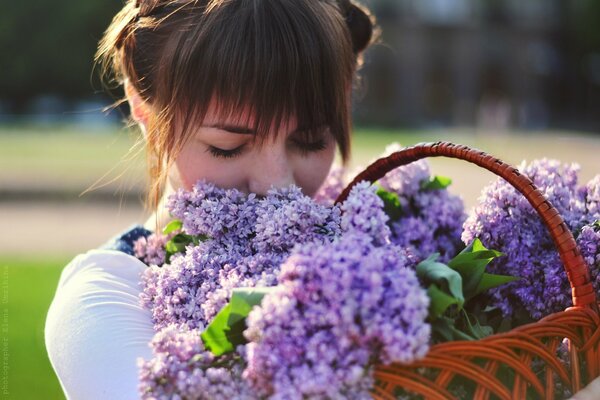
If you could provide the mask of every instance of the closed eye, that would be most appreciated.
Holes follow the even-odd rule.
[[[310,142],[298,140],[293,140],[294,144],[303,155],[306,155],[310,153],[315,153],[323,150],[327,148],[327,143],[324,139],[320,139],[315,141]]]
[[[208,151],[213,157],[226,159],[233,158],[241,154],[243,149],[245,145],[242,145],[230,150],[223,149],[213,146],[209,145],[207,149],[207,153]]]

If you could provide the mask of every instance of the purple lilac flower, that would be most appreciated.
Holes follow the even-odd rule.
[[[155,330],[159,330],[172,323],[184,325],[190,328],[204,329],[211,315],[206,315],[202,307],[207,299],[208,294],[216,290],[220,287],[218,280],[220,272],[225,266],[234,264],[241,256],[237,251],[222,247],[217,241],[209,241],[188,249],[187,253],[172,257],[170,264],[166,264],[161,267],[151,266],[142,273],[142,282],[143,290],[140,297],[143,306],[152,311]]]
[[[331,206],[342,192],[346,185],[346,180],[344,179],[346,171],[344,167],[334,166],[329,173],[324,182],[313,198],[317,203]]]
[[[341,220],[341,228],[344,233],[353,232],[359,232],[367,235],[373,240],[376,245],[384,245],[390,243],[390,229],[387,223],[389,219],[383,208],[384,206],[382,199],[376,194],[376,187],[368,182],[363,181],[353,187],[348,197],[341,207],[343,213]]]
[[[171,239],[172,235],[152,234],[147,237],[147,238],[143,236],[134,242],[134,255],[143,262],[149,265],[161,265],[165,263],[166,253],[165,248],[165,244]]]
[[[397,194],[401,205],[401,216],[396,220],[391,222],[391,241],[399,246],[411,249],[420,261],[435,253],[440,253],[440,261],[448,261],[458,253],[463,246],[460,237],[462,230],[462,225],[466,217],[463,203],[461,198],[452,194],[446,189],[425,189],[421,186],[432,178],[429,165],[426,160],[419,160],[407,165],[394,169],[378,182],[384,189]],[[394,144],[386,148],[384,155],[403,149],[400,145]]]
[[[430,326],[424,322],[428,312],[429,299],[419,284],[413,270],[414,262],[397,246],[375,247],[371,238],[361,233],[351,232],[331,244],[308,244],[298,247],[283,265],[279,278],[281,288],[263,299],[262,305],[251,312],[247,320],[248,328],[244,333],[250,342],[247,346],[247,366],[244,376],[258,393],[276,399],[301,398],[368,398],[368,392],[373,383],[372,372],[373,363],[410,362],[424,356],[428,349]]]
[[[586,217],[585,219],[587,224],[593,223],[598,220],[600,220],[600,175],[596,175],[593,179],[588,182],[583,188],[581,188],[580,194],[583,199],[585,203],[586,213]]]
[[[153,357],[150,361],[138,358],[137,363],[139,370],[139,390],[142,398],[146,400],[163,400],[176,399],[199,400],[241,399],[256,399],[249,386],[241,377],[243,366],[240,359],[232,356],[221,357],[217,360],[210,352],[206,351],[201,339],[199,330],[183,330],[180,326],[170,325],[158,332],[151,341]],[[218,360],[218,367],[214,364]]]
[[[252,241],[254,250],[261,253],[272,252],[289,252],[296,243],[329,240],[340,234],[340,211],[338,206],[330,207],[318,204],[310,198],[302,194],[300,188],[292,186],[286,189],[270,190],[264,200],[260,201],[256,209],[257,218],[255,230],[256,234]]]
[[[463,241],[467,244],[477,237],[489,248],[493,248],[507,254],[490,264],[490,272],[520,277],[521,279],[492,290],[491,295],[493,303],[501,309],[506,316],[513,315],[516,310],[524,309],[530,318],[537,319],[554,312],[563,310],[570,305],[570,291],[560,259],[546,228],[526,199],[504,180],[498,179],[484,189],[478,205],[464,224]],[[585,214],[585,203],[577,184],[577,174],[579,167],[574,164],[563,164],[554,160],[543,159],[534,161],[530,164],[521,164],[519,170],[531,179],[557,209],[572,230],[580,226]]]
[[[580,232],[577,238],[577,243],[586,262],[590,268],[592,281],[596,292],[600,297],[600,225],[596,224],[591,224],[583,227]]]
[[[402,217],[392,223],[392,242],[402,247],[410,248],[421,261],[433,253],[440,253],[440,260],[446,262],[453,258],[459,252],[463,245],[460,239],[463,223],[466,218],[463,201],[458,197],[451,194],[446,189],[424,190],[414,195]]]
[[[231,234],[240,239],[244,239],[251,234],[256,218],[254,211],[257,201],[255,193],[247,195],[236,189],[222,189],[209,182],[199,181],[190,193],[181,189],[169,198],[168,207],[172,215],[183,221],[183,230],[190,235],[205,235],[215,238],[221,238]]]
[[[182,220],[184,233],[199,235],[209,235],[208,239],[197,246],[189,245],[185,252],[173,256],[168,264],[147,268],[142,277],[143,291],[140,297],[143,305],[151,310],[156,331],[172,323],[184,325],[189,328],[204,328],[227,302],[233,287],[270,286],[275,284],[280,264],[295,244],[315,241],[320,242],[330,241],[340,233],[340,209],[317,204],[302,193],[298,187],[292,187],[269,191],[264,198],[258,199],[253,195],[247,196],[236,190],[224,190],[200,181],[191,192],[180,191],[170,198],[171,213]]]
[[[399,194],[402,207],[409,207],[409,199],[421,192],[421,185],[423,181],[429,181],[431,174],[429,164],[426,160],[422,159],[401,167],[396,168],[385,175],[378,183],[387,190]],[[383,154],[384,156],[403,149],[397,142],[386,147]]]

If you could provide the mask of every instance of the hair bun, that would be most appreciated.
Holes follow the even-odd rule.
[[[347,24],[351,33],[353,45],[353,50],[356,55],[366,49],[371,42],[373,37],[374,25],[374,19],[371,13],[367,10],[359,6],[348,0],[349,1],[342,1],[342,4],[347,6],[345,11]]]

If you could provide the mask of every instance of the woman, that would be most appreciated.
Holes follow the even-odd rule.
[[[272,186],[299,185],[307,195],[314,195],[328,173],[337,147],[344,161],[349,158],[351,89],[362,51],[374,40],[374,23],[369,11],[346,0],[210,0],[186,1],[130,0],[115,17],[100,43],[97,58],[119,86],[123,83],[133,118],[142,130],[146,144],[151,185],[147,202],[154,214],[143,227],[139,225],[119,236],[106,246],[77,256],[63,271],[47,317],[45,335],[49,357],[67,397],[71,399],[137,399],[137,357],[148,359],[152,356],[148,343],[154,334],[151,314],[138,305],[139,276],[146,266],[131,255],[133,241],[163,227],[170,218],[165,214],[164,200],[179,187],[189,189],[198,179],[205,179],[223,187],[263,194]]]

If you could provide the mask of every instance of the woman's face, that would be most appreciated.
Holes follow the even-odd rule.
[[[188,190],[199,180],[203,179],[223,188],[235,188],[246,193],[250,192],[264,195],[272,187],[282,187],[294,184],[301,188],[304,194],[312,197],[324,181],[329,171],[335,155],[336,143],[332,134],[326,128],[318,139],[307,142],[302,133],[297,131],[295,117],[282,122],[279,132],[272,130],[262,144],[254,140],[254,133],[248,125],[248,119],[244,113],[223,120],[218,118],[214,105],[211,105],[201,125],[196,128],[186,143],[169,171],[169,182],[174,189],[181,188]]]

